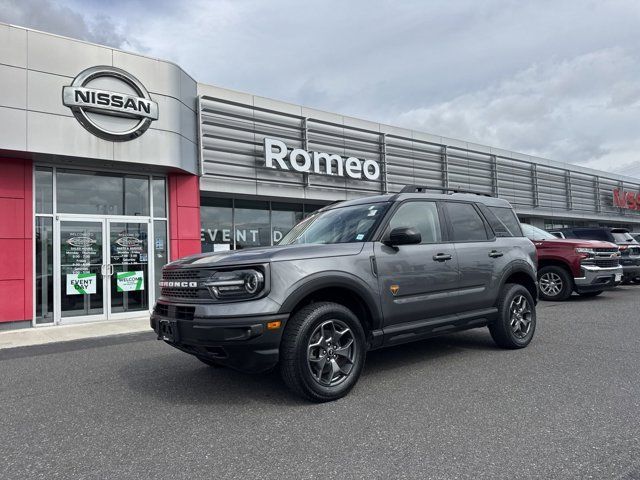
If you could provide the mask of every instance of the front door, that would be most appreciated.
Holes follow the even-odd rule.
[[[441,221],[436,202],[411,200],[402,203],[392,216],[383,236],[386,237],[392,229],[400,227],[412,227],[421,233],[422,244],[391,247],[379,242],[374,245],[383,314],[386,326],[423,320],[444,315],[451,311],[450,293],[457,288],[459,276],[456,254],[454,245],[443,240]]]
[[[105,279],[108,279],[105,259],[104,222],[81,218],[65,219],[59,220],[58,231],[58,240],[56,244],[59,261],[59,269],[57,287],[58,294],[57,319],[59,323],[71,323],[79,321],[101,320],[106,318],[107,312],[105,305],[106,293]]]
[[[111,317],[121,316],[134,312],[143,312],[149,310],[149,261],[148,222],[109,220],[108,225],[109,251],[107,261],[109,268],[109,313]]]
[[[149,220],[122,218],[110,218],[96,219],[84,217],[69,217],[59,216],[57,228],[56,255],[58,259],[56,323],[73,323],[141,315],[149,310],[150,286],[149,241]]]

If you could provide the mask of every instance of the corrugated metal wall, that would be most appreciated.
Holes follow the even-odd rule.
[[[560,166],[542,159],[527,161],[487,147],[470,148],[463,142],[451,141],[460,145],[423,140],[416,132],[388,127],[389,134],[381,124],[377,131],[359,127],[356,120],[343,117],[343,123],[207,96],[199,96],[201,172],[206,190],[229,193],[320,200],[339,200],[384,192],[398,192],[404,185],[412,184],[469,189],[496,195],[506,199],[522,212],[560,212],[568,215],[601,217],[613,214],[618,221],[640,220],[640,211],[621,210],[613,205],[613,189],[623,187],[631,191],[640,192],[640,180],[626,179],[615,175],[586,173],[578,166],[568,164]],[[378,181],[356,180],[351,178],[276,170],[264,166],[263,141],[265,137],[282,140],[290,147],[373,160],[379,163],[382,175]]]

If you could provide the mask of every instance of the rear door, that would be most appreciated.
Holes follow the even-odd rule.
[[[466,202],[447,201],[443,203],[449,229],[449,237],[453,242],[458,262],[458,267],[460,274],[458,289],[452,293],[456,298],[452,303],[455,313],[459,313],[488,308],[494,305],[496,298],[494,289],[490,288],[499,280],[498,276],[505,261],[507,250],[506,240],[498,241],[478,209],[473,203]]]
[[[381,302],[386,326],[425,319],[451,313],[452,306],[448,295],[457,288],[458,276],[458,267],[454,246],[445,239],[443,228],[444,223],[436,201],[409,200],[400,204],[392,215],[381,239],[388,238],[389,233],[393,228],[406,227],[416,228],[422,235],[422,244],[391,247],[376,241],[374,248]]]

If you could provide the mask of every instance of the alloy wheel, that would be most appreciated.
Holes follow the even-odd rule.
[[[517,338],[521,339],[526,337],[531,329],[532,319],[532,311],[528,301],[524,295],[517,295],[512,301],[509,308],[510,314],[510,325],[513,333]]]
[[[545,295],[549,297],[554,297],[560,294],[563,288],[563,281],[561,277],[557,274],[553,272],[547,272],[542,275],[539,280],[539,285],[541,292]]]
[[[323,386],[333,387],[343,382],[352,371],[356,358],[355,338],[351,330],[344,322],[335,319],[324,321],[314,330],[309,341],[307,351],[308,366],[315,381]]]

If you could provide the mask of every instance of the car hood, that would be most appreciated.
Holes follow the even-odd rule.
[[[241,265],[283,261],[287,261],[314,258],[356,255],[362,251],[364,243],[344,243],[340,244],[307,244],[249,248],[240,250],[197,254],[180,259],[167,265],[167,269],[175,268],[208,267],[231,265]]]
[[[533,241],[534,244],[549,247],[589,248],[601,248],[616,249],[617,245],[613,243],[603,241],[593,240],[571,239],[559,239],[553,239],[537,240]]]

